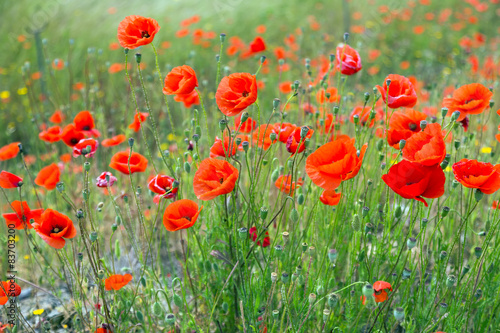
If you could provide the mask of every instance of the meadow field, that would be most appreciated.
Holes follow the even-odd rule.
[[[208,1],[23,0],[1,2],[0,121],[0,332],[85,332],[92,333],[149,332],[285,333],[292,332],[412,332],[417,333],[500,332],[500,163],[500,97],[500,0],[394,0],[266,1],[220,0]]]

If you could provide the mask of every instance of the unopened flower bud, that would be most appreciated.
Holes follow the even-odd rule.
[[[416,246],[417,242],[416,238],[410,237],[407,241],[407,246],[409,250],[413,249]]]

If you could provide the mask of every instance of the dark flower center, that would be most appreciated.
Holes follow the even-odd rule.
[[[146,31],[142,31],[141,34],[142,38],[150,38],[150,36],[148,32]]]
[[[414,123],[410,123],[409,125],[409,129],[413,131],[417,129],[417,125]]]
[[[242,94],[243,96],[244,97],[250,96],[249,95],[249,91],[248,93],[245,89]]]
[[[467,104],[473,101],[474,101],[474,99],[470,99],[464,102],[466,103],[463,104]]]
[[[80,141],[78,139],[74,138],[73,138],[69,141],[73,144],[75,145]]]
[[[85,131],[89,131],[90,130],[90,126],[84,126],[83,129]]]
[[[57,226],[55,226],[51,231],[51,233],[58,233],[63,229]]]
[[[191,217],[189,216],[183,216],[183,218],[189,220],[187,221],[191,221]]]

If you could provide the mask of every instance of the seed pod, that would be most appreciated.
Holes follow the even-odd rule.
[[[414,238],[412,237],[407,240],[407,246],[409,250],[413,249],[416,245],[417,244],[417,240]]]
[[[167,325],[174,325],[176,319],[174,314],[167,314],[165,318],[165,321]]]
[[[335,263],[336,259],[337,261],[338,255],[338,251],[335,249],[330,249],[328,252],[328,257],[331,263]]]
[[[144,316],[141,311],[137,310],[136,313],[137,319],[141,322],[145,321],[144,320]]]
[[[400,307],[396,307],[394,310],[394,316],[397,321],[402,322],[404,320],[405,314],[404,309]]]
[[[224,313],[227,313],[229,306],[227,302],[223,302],[222,305],[222,309]]]
[[[448,275],[446,282],[446,286],[449,288],[453,288],[455,284],[456,280],[456,277],[453,275]]]

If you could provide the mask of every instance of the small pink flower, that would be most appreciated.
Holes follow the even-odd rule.
[[[117,178],[113,176],[111,172],[104,172],[97,178],[96,179],[96,186],[99,187],[111,187],[117,179]]]

